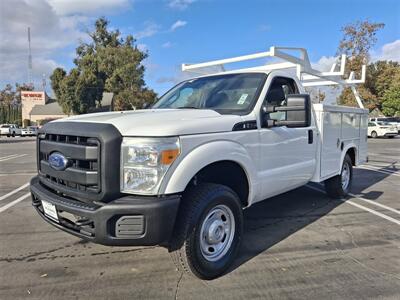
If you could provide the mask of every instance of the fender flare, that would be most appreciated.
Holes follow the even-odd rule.
[[[248,204],[250,204],[255,195],[258,191],[255,190],[257,180],[256,179],[257,172],[254,163],[246,149],[240,144],[234,141],[221,140],[217,141],[211,141],[200,145],[193,149],[178,161],[177,167],[169,170],[161,185],[160,190],[161,194],[170,194],[183,192],[188,184],[197,173],[205,167],[213,163],[221,161],[231,161],[237,163],[244,171],[247,177],[249,188]]]
[[[339,174],[340,174],[343,163],[345,156],[347,153],[349,149],[354,148],[355,156],[354,166],[355,165],[357,165],[358,160],[357,155],[358,157],[358,151],[357,146],[353,141],[346,145],[345,146],[341,154],[340,167]]]

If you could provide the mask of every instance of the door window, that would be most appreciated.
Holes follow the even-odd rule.
[[[277,77],[273,79],[273,80],[270,86],[264,102],[265,105],[270,106],[282,106],[286,105],[286,100],[288,95],[294,94],[298,94],[298,89],[296,84],[294,80],[290,78],[282,77]],[[275,112],[269,114],[270,118],[275,120],[282,121],[286,120],[286,112]]]

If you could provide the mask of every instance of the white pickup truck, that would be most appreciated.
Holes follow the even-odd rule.
[[[368,110],[325,104],[312,104],[303,86],[334,84],[354,85],[364,79],[342,79],[344,65],[337,71],[322,73],[312,69],[305,55],[300,59],[283,52],[284,48],[273,47],[263,56],[275,56],[286,60],[282,63],[205,75],[184,81],[163,95],[151,109],[131,111],[102,113],[76,116],[46,124],[39,132],[37,143],[38,175],[31,180],[32,204],[43,219],[60,229],[87,240],[106,245],[123,246],[148,245],[161,245],[168,249],[179,269],[187,271],[202,279],[211,279],[224,274],[234,259],[242,238],[243,210],[258,202],[312,182],[323,182],[329,195],[334,198],[345,197],[352,185],[352,167],[365,162],[367,157],[367,130]],[[183,69],[193,69],[261,57],[261,53],[248,56],[194,65],[184,65]],[[289,70],[300,66],[299,76]]]
[[[10,137],[12,136],[13,137],[20,135],[21,135],[21,130],[18,125],[14,124],[2,124],[0,127],[0,135]]]

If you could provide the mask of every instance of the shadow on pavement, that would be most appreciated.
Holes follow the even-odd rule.
[[[0,144],[12,144],[16,143],[29,142],[34,141],[37,139],[34,137],[18,137],[14,138],[10,137],[11,138],[3,137],[1,138],[0,139]]]
[[[326,215],[338,206],[344,203],[343,201],[331,199],[326,195],[306,187],[302,187],[297,189],[275,197],[266,200],[256,204],[244,211],[245,220],[244,237],[243,235],[242,245],[237,258],[232,267],[227,273],[231,272],[259,254],[264,252],[276,244]],[[371,191],[363,193],[364,190],[381,181],[389,176],[375,171],[362,169],[355,169],[354,174],[352,193],[362,195],[367,199],[377,200],[385,191]],[[318,187],[323,190],[323,185]]]

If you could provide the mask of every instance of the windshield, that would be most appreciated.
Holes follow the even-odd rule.
[[[181,83],[169,91],[163,96],[159,100],[152,108],[171,108],[169,109],[184,108],[212,109],[221,113],[244,113],[249,111],[253,106],[267,76],[261,73],[246,73],[244,74],[230,74],[205,77],[189,80]]]

